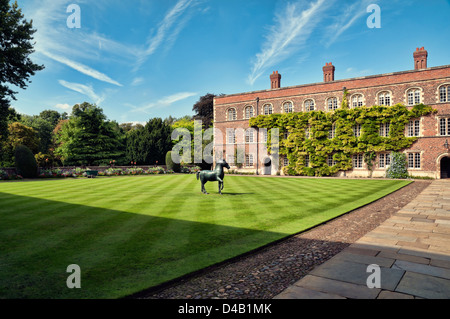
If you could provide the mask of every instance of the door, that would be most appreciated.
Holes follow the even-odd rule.
[[[264,175],[271,175],[271,165],[272,165],[270,157],[266,157],[264,160]]]
[[[445,157],[441,159],[441,178],[443,179],[450,178],[450,157]]]

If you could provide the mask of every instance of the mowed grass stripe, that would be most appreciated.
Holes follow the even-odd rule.
[[[51,181],[23,183],[0,183],[0,203],[4,198],[10,207],[0,206],[0,216],[14,214],[16,218],[6,218],[0,227],[0,247],[5,249],[0,254],[0,264],[5,271],[0,273],[0,298],[113,298],[127,295],[238,255],[294,233],[342,213],[351,208],[407,184],[400,181],[265,178],[226,176],[223,196],[217,195],[217,183],[208,183],[207,188],[211,195],[203,195],[195,175],[159,175]],[[70,290],[65,285],[67,264],[82,263],[82,290]]]

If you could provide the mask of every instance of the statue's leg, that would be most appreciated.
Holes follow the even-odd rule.
[[[206,190],[204,185],[207,183],[205,182],[206,183],[202,183],[202,191],[204,194],[208,194]]]
[[[222,186],[223,182],[219,182],[218,185],[219,194],[222,195],[221,190],[222,190]]]

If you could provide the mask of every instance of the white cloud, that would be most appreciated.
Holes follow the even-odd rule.
[[[93,102],[98,105],[102,103],[105,99],[104,96],[100,96],[96,94],[91,86],[89,86],[81,84],[68,82],[63,80],[59,80],[58,82],[63,86],[69,89],[84,95],[88,96],[91,100]]]
[[[134,78],[131,84],[132,86],[136,86],[144,82],[145,79],[142,77],[138,77]]]
[[[327,28],[327,33],[324,38],[323,41],[326,47],[328,47],[332,44],[349,28],[358,20],[363,16],[368,14],[366,10],[368,6],[374,1],[372,0],[362,0],[364,1],[359,1],[350,5],[344,5],[340,7],[344,10],[338,14],[335,19],[335,22]]]
[[[66,111],[72,108],[71,107],[69,104],[56,104],[54,107],[58,109],[60,109]]]
[[[119,86],[123,86],[122,85],[108,76],[100,72],[85,65],[71,60],[67,58],[50,53],[45,51],[41,51],[44,55],[56,61],[66,65],[79,72],[101,81],[105,82]]]
[[[147,57],[151,55],[165,42],[168,46],[172,46],[181,31],[186,25],[191,16],[188,15],[183,16],[189,8],[197,4],[197,0],[178,0],[174,7],[169,10],[159,25],[155,35],[149,38],[147,49],[140,53],[140,57],[138,59],[138,67],[144,62]]]
[[[251,72],[248,78],[248,82],[252,84],[269,68],[280,62],[299,50],[301,44],[305,43],[323,16],[324,12],[333,1],[320,0],[316,0],[306,8],[304,6],[304,1],[299,1],[287,4],[282,12],[276,14],[275,21],[275,25],[271,26],[269,32],[266,36],[266,41],[263,43],[261,52],[257,54],[252,66]]]
[[[162,98],[155,102],[152,102],[144,105],[140,107],[136,107],[136,106],[129,104],[125,105],[133,109],[132,112],[142,112],[147,113],[148,110],[157,107],[168,107],[177,102],[188,98],[197,95],[197,93],[189,92],[179,92]]]

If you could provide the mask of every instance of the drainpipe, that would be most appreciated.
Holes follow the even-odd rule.
[[[259,128],[257,128],[256,143],[257,150],[256,163],[256,175],[259,175]],[[259,114],[259,97],[257,97],[256,100],[256,116],[260,115]]]

